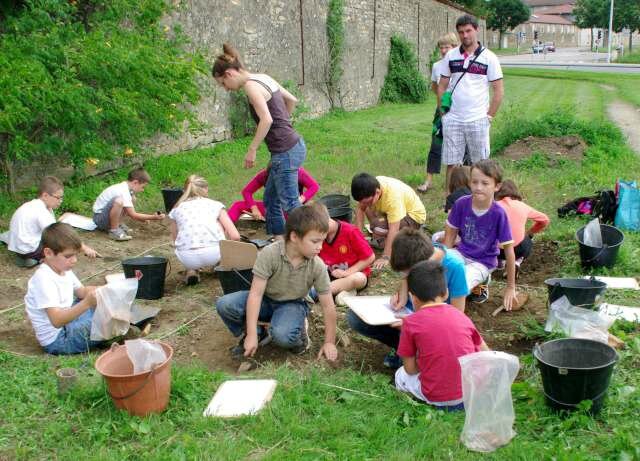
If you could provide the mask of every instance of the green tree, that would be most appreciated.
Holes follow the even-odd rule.
[[[419,72],[417,59],[414,47],[407,40],[400,36],[392,36],[391,40],[387,75],[385,77],[384,83],[380,93],[380,101],[385,102],[398,103],[402,102],[415,103],[422,103],[427,99],[428,89],[427,81],[423,75]]]
[[[640,1],[636,0],[615,0],[614,7],[614,22],[613,27],[616,32],[620,32],[624,29],[630,29],[628,52],[632,52],[632,38],[633,32],[638,31],[640,32]]]
[[[593,51],[594,45],[594,37],[593,28],[608,28],[609,10],[609,0],[577,0],[573,12],[576,19],[576,25],[581,28],[586,28],[591,29],[591,48]]]
[[[488,14],[486,24],[489,29],[499,31],[499,48],[502,48],[502,38],[505,31],[512,29],[516,27],[529,19],[530,15],[530,9],[520,0],[489,0],[487,3]]]

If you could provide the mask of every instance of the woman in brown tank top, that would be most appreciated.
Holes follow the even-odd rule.
[[[306,156],[306,147],[303,140],[291,125],[290,116],[297,102],[297,98],[283,88],[269,76],[262,74],[252,74],[243,66],[235,49],[225,42],[222,54],[218,56],[212,69],[212,74],[216,81],[228,91],[244,90],[248,98],[251,114],[257,125],[255,134],[245,156],[244,168],[251,168],[255,165],[257,149],[264,139],[271,155],[269,176],[265,185],[264,200],[266,211],[267,234],[282,235],[286,232],[283,212],[288,213],[300,206],[298,190],[298,171]]]

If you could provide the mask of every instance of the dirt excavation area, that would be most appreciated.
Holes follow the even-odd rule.
[[[203,273],[200,285],[185,286],[182,269],[169,244],[169,232],[164,224],[156,222],[146,224],[128,223],[134,231],[134,239],[125,243],[108,240],[103,233],[86,232],[82,235],[86,242],[98,250],[104,257],[93,261],[81,256],[74,272],[87,285],[100,285],[105,283],[104,275],[122,271],[120,260],[139,255],[165,256],[170,260],[170,266],[166,280],[164,297],[158,300],[135,300],[139,305],[162,308],[152,323],[151,337],[169,342],[175,349],[175,358],[181,362],[200,361],[212,370],[235,372],[241,362],[231,357],[229,349],[238,342],[228,331],[213,308],[215,301],[222,293],[220,283],[214,272]],[[530,300],[521,311],[492,314],[501,304],[504,282],[500,274],[496,274],[492,283],[490,300],[482,305],[469,304],[466,310],[492,349],[518,353],[529,351],[535,341],[526,327],[541,321],[546,317],[546,291],[543,281],[552,276],[559,263],[555,244],[550,241],[536,241],[533,254],[523,265],[518,283],[530,296]],[[0,253],[0,289],[3,294],[0,301],[0,349],[34,356],[42,354],[22,304],[28,280],[35,269],[16,268],[6,249]],[[382,362],[388,350],[385,346],[362,337],[349,329],[345,319],[346,309],[338,307],[338,346],[340,353],[339,367],[350,367],[358,370],[383,371]],[[323,338],[323,322],[319,305],[314,305],[310,321],[311,351],[297,357],[270,345],[260,348],[255,358],[254,367],[269,361],[299,366],[315,359]],[[397,275],[389,270],[373,273],[369,286],[361,293],[367,295],[392,294],[398,283]],[[252,238],[261,238],[264,234],[257,223],[241,221],[238,226],[241,233]]]
[[[544,153],[548,155],[550,159],[556,161],[560,158],[566,158],[572,160],[582,160],[587,145],[581,137],[572,135],[544,138],[529,136],[519,140],[507,147],[502,155],[511,160],[520,160],[528,157],[535,153]]]

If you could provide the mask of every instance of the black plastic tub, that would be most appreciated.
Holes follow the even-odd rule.
[[[169,213],[173,208],[178,200],[179,200],[183,193],[183,189],[173,188],[165,188],[161,190],[165,207],[166,213]]]
[[[602,236],[603,248],[592,247],[584,244],[584,232],[586,226],[579,229],[576,233],[576,239],[578,242],[580,259],[583,267],[589,269],[603,267],[612,268],[616,262],[619,250],[624,241],[624,235],[620,230],[613,226],[600,224],[600,228]]]
[[[589,279],[575,278],[551,278],[544,281],[548,288],[548,299],[549,305],[562,296],[566,296],[571,304],[575,306],[590,309],[594,309],[603,293],[606,289],[606,283],[597,280],[593,278]]]
[[[138,277],[138,288],[136,298],[152,300],[162,298],[164,294],[166,271],[168,260],[163,257],[138,257],[123,260],[122,263],[123,270],[126,278]]]
[[[236,292],[250,289],[253,276],[252,269],[239,270],[233,269],[224,269],[216,266],[215,271],[218,276],[224,294],[226,295]]]

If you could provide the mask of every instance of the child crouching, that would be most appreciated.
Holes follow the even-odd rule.
[[[489,349],[470,319],[459,310],[443,301],[448,297],[442,264],[434,261],[424,261],[416,265],[411,269],[407,278],[409,292],[416,311],[402,320],[402,328],[398,350],[398,355],[402,357],[403,366],[397,370],[395,377],[396,388],[440,409],[453,410],[463,410],[461,374],[458,358],[467,354]]]

